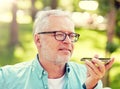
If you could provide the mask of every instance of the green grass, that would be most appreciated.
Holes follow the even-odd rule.
[[[34,41],[33,43],[32,28],[32,23],[28,24],[19,24],[19,30],[18,28],[19,36],[19,43],[18,45],[14,47],[10,47],[7,45],[9,41],[9,30],[10,24],[6,23],[0,23],[0,66],[6,65],[9,64],[13,64],[24,61],[30,60],[34,58],[37,52],[35,46]],[[80,58],[85,57],[93,57],[95,53],[100,55],[100,57],[104,57],[106,56],[105,52],[106,40],[107,40],[106,36],[106,32],[104,31],[93,30],[89,30],[84,28],[78,28],[77,27],[76,32],[80,33],[80,38],[78,42],[76,43],[75,44],[75,49],[73,55],[71,59],[71,61],[74,61],[80,63]],[[120,63],[119,58],[120,60],[119,52],[120,54],[120,47],[116,52],[112,53],[111,56],[115,56],[116,59],[115,63],[110,71],[110,87],[113,89],[119,89],[120,87],[120,73],[119,71],[120,67]],[[117,38],[114,38],[115,41],[118,41]]]
[[[0,41],[1,39],[0,46],[0,64],[1,66],[10,64],[14,64],[20,62],[32,59],[36,54],[36,49],[33,47],[35,46],[33,42],[32,29],[32,24],[19,24],[18,32],[19,34],[18,33],[19,39],[19,43],[18,45],[14,47],[10,47],[8,46],[9,38],[9,30],[10,24],[6,23],[2,23],[1,25],[0,23]]]
[[[120,63],[115,63],[110,71],[111,77],[110,85],[112,88],[113,89],[119,89],[120,87]]]

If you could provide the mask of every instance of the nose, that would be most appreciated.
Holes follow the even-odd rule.
[[[66,37],[64,41],[62,42],[67,43],[71,43],[71,40],[67,34]]]

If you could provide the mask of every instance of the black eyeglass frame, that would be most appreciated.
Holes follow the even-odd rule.
[[[60,31],[51,31],[47,32],[40,32],[36,34],[54,34],[54,38],[59,41],[64,41],[66,38],[68,34],[69,38],[70,40],[70,37],[74,34],[75,39],[72,41],[70,42],[77,42],[79,38],[80,34],[76,33],[71,33],[67,34],[67,33]],[[59,32],[60,32],[64,34],[64,39],[60,40],[61,39],[57,39],[56,33]],[[72,34],[72,35],[71,36],[71,34]]]

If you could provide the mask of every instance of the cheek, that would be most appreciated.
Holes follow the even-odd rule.
[[[55,57],[57,53],[57,50],[55,49],[57,49],[54,44],[50,43],[45,44],[47,43],[45,43],[41,45],[41,54],[47,59],[53,59],[53,57]]]
[[[55,42],[54,42],[46,39],[41,42],[41,47],[42,49],[50,52],[50,51],[53,52],[55,51],[57,49],[56,44]],[[53,50],[54,50],[54,51],[53,51]]]

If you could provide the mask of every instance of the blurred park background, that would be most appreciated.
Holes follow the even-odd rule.
[[[34,45],[32,32],[33,24],[35,17],[36,13],[42,10],[57,9],[68,11],[71,13],[71,16],[75,24],[76,28],[75,30],[80,34],[80,38],[78,42],[76,43],[75,44],[75,50],[72,57],[71,61],[76,61],[74,62],[82,63],[79,58],[86,57],[93,57],[95,53],[96,54],[100,55],[100,57],[115,57],[115,62],[113,66],[107,73],[105,77],[103,78],[104,86],[108,86],[112,88],[113,89],[120,89],[120,0],[0,0],[0,66],[15,64],[16,63],[31,60],[36,56],[37,51]]]

